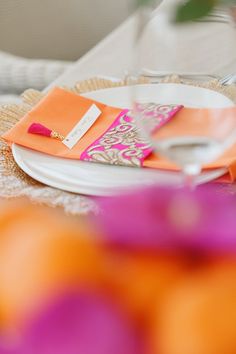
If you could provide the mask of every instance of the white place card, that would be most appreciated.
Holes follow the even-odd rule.
[[[62,142],[65,145],[70,149],[72,149],[85,134],[91,127],[102,113],[100,109],[94,104],[93,104],[81,119],[78,123],[72,130],[65,138]]]

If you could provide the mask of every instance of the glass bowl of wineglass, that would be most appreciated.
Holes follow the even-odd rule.
[[[216,160],[236,141],[236,119],[234,107],[233,94],[229,97],[224,93],[230,88],[226,85],[233,82],[233,74],[236,70],[236,32],[234,18],[229,8],[225,7],[216,8],[205,17],[191,21],[180,23],[175,22],[176,7],[181,1],[179,0],[149,0],[143,2],[139,9],[137,17],[137,34],[134,49],[134,67],[129,77],[132,88],[134,107],[134,116],[142,134],[152,142],[155,152],[162,162],[160,166],[168,168],[172,166],[167,159],[184,172],[186,184],[193,185],[195,176],[199,174],[202,168]],[[167,105],[184,105],[183,110],[163,126],[154,132],[150,117],[150,106],[153,112],[164,113]]]

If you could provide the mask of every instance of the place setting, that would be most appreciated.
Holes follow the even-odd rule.
[[[134,189],[153,185],[178,187],[191,184],[191,187],[214,181],[228,184],[234,182],[236,174],[235,158],[236,154],[235,86],[228,68],[224,68],[224,73],[216,74],[217,62],[207,55],[207,48],[202,44],[188,62],[188,53],[195,49],[192,39],[205,33],[201,22],[177,24],[171,23],[170,1],[166,1],[158,10],[158,17],[151,7],[144,13],[140,12],[138,21],[140,26],[133,53],[134,59],[132,70],[128,71],[124,79],[105,78],[99,77],[77,82],[74,87],[55,87],[43,93],[31,90],[22,95],[24,104],[4,109],[6,128],[2,137],[12,152],[14,162],[26,175],[44,185],[75,194],[90,196],[112,196]],[[207,24],[210,30],[207,40],[211,42],[212,48],[216,49],[214,44],[217,38],[212,34],[217,23],[217,18]],[[225,31],[222,40],[234,32],[230,19],[219,24]],[[229,41],[224,44],[223,53],[228,50]],[[162,38],[162,30],[167,34]],[[12,120],[14,113],[17,118]]]
[[[123,124],[123,128],[118,117],[119,113],[125,115],[132,110],[132,94],[134,87],[120,87],[93,91],[83,95],[83,101],[89,106],[95,103],[105,109],[115,109],[114,113],[109,113],[109,121],[106,125],[107,112],[104,117],[100,118],[102,124],[92,131],[90,141],[83,143],[84,149],[80,147],[81,140],[76,145],[74,150],[63,144],[63,140],[50,137],[50,128],[64,136],[79,122],[78,116],[81,104],[81,97],[62,89],[56,88],[50,93],[15,126],[3,136],[9,141],[13,142],[12,149],[14,158],[19,167],[34,179],[53,187],[72,192],[90,195],[112,195],[124,189],[136,186],[143,186],[156,183],[162,185],[182,185],[182,176],[165,160],[155,158],[148,138],[144,150],[136,151],[136,160],[129,158],[122,159],[122,155],[126,153],[127,147],[137,148],[135,133],[135,127],[128,121]],[[158,95],[160,112],[156,114],[157,125],[163,125],[157,131],[164,131],[164,126],[168,127],[185,114],[184,109],[197,113],[200,109],[194,108],[194,97],[196,106],[200,100],[205,110],[218,109],[219,114],[224,114],[219,107],[224,107],[231,114],[233,103],[229,98],[211,90],[180,84],[163,83],[156,87],[151,84],[141,84],[138,91],[147,95],[150,102]],[[227,173],[227,161],[223,161],[197,177],[196,183],[199,184],[210,181]],[[126,134],[131,141],[117,149],[117,144],[108,141],[108,149],[98,145],[97,141],[110,136],[115,139],[120,138],[119,132],[112,134],[114,120],[116,125],[115,129],[127,129]],[[68,122],[67,108],[62,106],[63,99],[74,102],[74,110],[71,114],[74,118],[73,122]],[[72,104],[68,103],[71,111]],[[92,154],[88,154],[89,147]],[[46,131],[41,131],[43,126]],[[174,103],[172,97],[176,97]],[[95,130],[99,129],[102,134]]]

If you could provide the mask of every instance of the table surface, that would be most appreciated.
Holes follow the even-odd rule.
[[[72,68],[67,71],[51,84],[48,88],[58,85],[64,85],[73,86],[77,81],[100,75],[122,78],[132,68],[133,58],[132,58],[137,19],[137,15],[134,14],[96,46],[74,64]],[[232,41],[236,36],[236,31],[233,27],[223,23],[201,23],[200,30],[192,32],[177,30],[177,40],[182,49],[175,53],[176,71],[180,70],[190,64],[196,64],[196,56],[188,48],[190,43],[194,43],[193,50],[201,50],[206,58],[206,60],[196,65],[204,65],[207,60],[207,70],[214,66],[213,73],[217,75],[224,75],[224,69],[226,73],[232,72],[236,72],[236,45],[232,47]],[[162,57],[161,64],[163,70],[163,65],[169,65],[171,58],[170,51],[167,47],[164,39],[168,29],[163,18],[168,2],[173,0],[165,0],[158,9],[156,19],[156,27],[159,43],[155,49],[157,54],[161,53]],[[224,47],[228,39],[231,48]],[[152,32],[147,34],[151,36]],[[153,48],[151,48],[152,52],[153,55]]]

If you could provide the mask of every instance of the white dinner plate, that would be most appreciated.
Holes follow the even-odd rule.
[[[113,166],[55,157],[13,144],[13,155],[16,162],[22,170],[35,179],[47,185],[71,192],[97,196],[110,195],[118,193],[127,188],[148,185],[155,183],[161,185],[177,185],[181,183],[182,179],[181,174],[177,172],[164,171],[142,168]],[[180,84],[160,84],[156,85],[140,85],[139,90],[141,90],[144,98],[150,102],[156,101],[157,96],[159,104],[182,104],[187,107],[194,107],[217,108],[233,106],[233,102],[223,95],[211,90]],[[121,87],[96,91],[85,94],[85,96],[109,105],[124,108],[131,108],[132,104],[130,87]],[[197,179],[198,184],[205,183],[221,176],[226,173],[226,169],[222,168],[214,171],[202,173]]]

